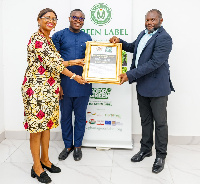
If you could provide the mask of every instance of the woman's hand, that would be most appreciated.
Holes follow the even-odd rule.
[[[68,65],[69,64],[68,66],[74,66],[75,65],[82,66],[83,68],[84,64],[85,66],[84,59],[75,59],[77,60],[72,60],[68,61]]]
[[[80,84],[82,84],[89,83],[87,81],[80,76],[78,75],[77,74],[74,78],[74,80]]]
[[[59,96],[59,100],[62,100],[63,99],[63,95],[64,95],[62,87],[60,86]]]

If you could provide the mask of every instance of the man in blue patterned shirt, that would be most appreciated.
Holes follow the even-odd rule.
[[[92,93],[92,85],[88,84],[82,85],[73,80],[68,77],[61,75],[61,87],[62,87],[60,96],[61,96],[60,104],[61,114],[61,121],[62,135],[65,147],[59,156],[59,160],[65,160],[72,151],[74,150],[73,156],[75,161],[79,161],[82,157],[82,153],[81,148],[83,138],[85,130],[86,118],[86,111],[89,97]],[[92,40],[89,34],[87,34],[80,30],[84,24],[85,16],[83,12],[79,9],[74,9],[76,10],[71,11],[69,19],[70,25],[69,27],[55,33],[52,37],[54,43],[62,58],[66,61],[85,58],[86,42]],[[68,69],[72,72],[78,75],[82,76],[83,68],[80,66],[69,66]],[[75,115],[74,128],[74,134],[73,136],[72,116],[73,110]],[[74,136],[74,146],[73,143],[73,138]]]

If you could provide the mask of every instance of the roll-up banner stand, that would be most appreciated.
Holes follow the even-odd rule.
[[[127,82],[122,85],[110,84],[93,84],[93,95],[91,96],[88,104],[86,122],[86,128],[83,142],[83,146],[94,147],[117,148],[132,148],[132,88]],[[132,0],[118,1],[111,0],[107,1],[95,1],[77,0],[75,1],[71,1],[71,9],[80,9],[84,12],[86,19],[82,31],[83,31],[91,35],[93,41],[108,42],[112,36],[116,36],[129,42],[131,42],[132,26]],[[122,52],[122,69],[125,73],[130,67],[132,55],[123,51]]]

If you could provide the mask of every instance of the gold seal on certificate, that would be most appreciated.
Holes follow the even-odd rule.
[[[101,83],[116,84],[120,84],[120,78],[117,76],[122,73],[122,44],[120,43],[112,44],[114,43],[109,43],[95,42],[89,41],[86,43],[85,60],[85,65],[83,69],[83,73],[82,75],[84,79],[85,79],[90,83]]]

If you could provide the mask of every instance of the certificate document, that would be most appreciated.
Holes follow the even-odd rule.
[[[97,42],[87,42],[86,47],[85,66],[84,65],[83,78],[85,78],[88,82],[95,83],[114,83],[112,84],[120,83],[118,75],[122,73],[122,64],[121,60],[122,56],[121,44],[116,44]]]
[[[117,49],[118,48],[114,47],[95,46],[91,47],[91,51],[90,66],[88,77],[105,78],[115,78],[116,76],[116,54]]]

